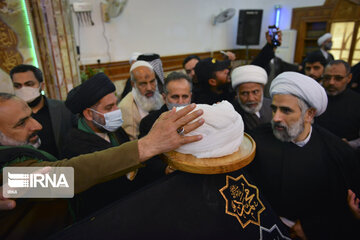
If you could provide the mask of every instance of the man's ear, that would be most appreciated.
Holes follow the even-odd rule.
[[[164,93],[160,94],[162,95],[164,102],[166,102],[166,94]]]
[[[348,77],[347,84],[350,83],[350,82],[352,78],[352,73],[349,73]]]
[[[316,114],[317,110],[314,108],[310,108],[306,111],[305,116],[305,117],[304,121],[307,122],[312,123],[313,120]]]
[[[82,113],[83,113],[84,118],[89,121],[92,121],[93,119],[93,115],[92,115],[93,113],[90,108],[85,108],[87,109],[84,109]]]
[[[209,85],[215,87],[217,86],[217,82],[216,79],[211,78],[211,79],[208,80]]]
[[[40,91],[43,91],[45,87],[45,83],[43,82],[41,82],[39,83],[40,87]]]

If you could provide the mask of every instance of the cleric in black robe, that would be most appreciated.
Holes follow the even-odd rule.
[[[266,71],[262,68],[258,66],[254,65],[248,65],[235,68],[232,72],[231,77],[232,86],[235,90],[237,94],[237,99],[233,103],[234,108],[241,116],[244,122],[244,128],[246,132],[255,128],[261,124],[270,122],[272,114],[270,106],[271,102],[269,98],[264,98],[264,87],[267,82],[268,77]]]
[[[69,93],[65,105],[75,114],[79,114],[78,127],[71,130],[67,136],[67,141],[63,148],[63,158],[69,158],[84,154],[103,150],[111,147],[118,146],[129,141],[129,137],[121,126],[122,122],[122,117],[121,112],[116,103],[115,86],[103,72],[95,75],[76,88],[72,89]],[[148,183],[152,177],[149,177],[150,173],[143,168],[135,172],[131,172],[126,176],[98,185],[78,195],[75,199],[76,216],[83,217],[96,210],[122,197]]]
[[[273,118],[271,123],[260,127],[251,133],[257,145],[255,160],[245,169],[253,178],[279,216],[286,218],[291,232],[298,237],[305,236],[309,239],[347,239],[359,229],[359,222],[352,216],[348,206],[347,199],[348,189],[353,190],[359,198],[360,178],[360,166],[353,150],[347,144],[337,137],[319,126],[315,127],[311,125],[314,115],[319,116],[325,111],[327,103],[327,97],[324,89],[314,80],[304,75],[293,72],[285,72],[273,80],[270,89],[272,100]],[[300,227],[300,231],[294,232],[295,227]]]
[[[348,88],[347,87],[352,77],[349,64],[340,59],[329,63],[325,68],[324,77],[322,84],[326,91],[328,96],[328,105],[326,111],[322,115],[315,119],[316,123],[330,131],[339,137],[346,139],[351,146],[355,148],[360,148],[360,113],[357,109],[360,105],[360,94]]]

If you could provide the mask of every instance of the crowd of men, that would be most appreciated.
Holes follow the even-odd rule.
[[[41,70],[33,66],[22,64],[14,67],[10,73],[16,95],[0,92],[0,144],[1,168],[8,166],[73,166],[75,170],[75,197],[70,203],[62,199],[34,202],[25,200],[17,202],[0,197],[0,209],[13,209],[0,212],[1,236],[8,239],[22,237],[35,232],[40,238],[48,236],[73,222],[68,207],[75,209],[75,220],[82,218],[114,201],[134,192],[174,171],[159,159],[158,155],[188,143],[201,140],[201,136],[184,136],[204,123],[203,119],[192,122],[202,114],[201,110],[188,114],[198,104],[212,104],[225,100],[233,104],[234,108],[242,117],[246,131],[253,137],[257,145],[255,160],[244,169],[253,179],[277,214],[287,221],[291,238],[304,239],[347,239],[357,233],[360,217],[359,197],[360,191],[360,111],[355,110],[360,104],[360,94],[351,89],[352,72],[349,64],[342,60],[337,60],[328,52],[331,48],[331,34],[325,34],[318,41],[320,49],[307,55],[303,63],[303,74],[300,67],[295,71],[286,71],[277,75],[274,79],[269,79],[269,68],[275,49],[269,40],[252,64],[231,68],[232,53],[223,61],[212,58],[201,59],[193,54],[185,58],[183,64],[184,72],[171,72],[164,78],[160,57],[156,54],[134,54],[131,59],[130,78],[126,89],[127,93],[119,100],[115,94],[115,86],[105,73],[98,73],[70,91],[65,102],[47,98],[42,93],[44,86]],[[51,217],[46,218],[46,228],[41,220],[45,212]],[[174,107],[186,107],[179,111],[175,111]],[[120,190],[114,194],[113,188]]]

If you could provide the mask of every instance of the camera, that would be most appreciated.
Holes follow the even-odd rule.
[[[273,26],[269,26],[268,29],[269,35],[271,38],[272,45],[275,47],[280,46],[278,31],[277,27],[274,24]]]

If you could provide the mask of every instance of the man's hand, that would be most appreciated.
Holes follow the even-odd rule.
[[[356,197],[356,195],[352,190],[348,189],[348,194],[347,199],[349,207],[353,215],[356,219],[360,219],[360,210],[359,205],[360,201],[359,198]]]
[[[13,200],[7,199],[3,197],[3,190],[1,186],[0,188],[0,210],[10,210],[14,208],[15,208],[16,204],[17,203]]]
[[[192,123],[190,123],[204,113],[201,109],[193,112],[189,114],[196,106],[195,104],[191,104],[176,112],[175,108],[169,111],[164,113],[157,119],[149,133],[138,141],[139,154],[139,158],[141,162],[161,153],[168,152],[172,150],[176,149],[182,145],[193,142],[198,141],[202,139],[202,135],[188,136],[184,136],[178,133],[178,129],[184,128],[183,134],[185,134],[190,132],[202,125],[204,123],[204,119],[200,119]]]
[[[270,36],[268,31],[264,34],[266,35],[266,39],[267,43],[271,44],[272,46],[272,43],[271,36]],[[278,30],[277,32],[278,36],[278,40],[281,46],[282,40],[282,34],[281,30],[277,29]],[[273,48],[276,49],[276,47]]]
[[[307,240],[307,238],[302,228],[301,224],[299,220],[297,220],[294,226],[290,228],[290,236],[292,239],[296,239]]]

